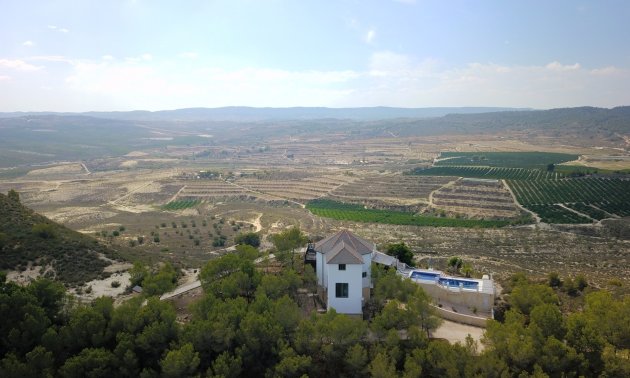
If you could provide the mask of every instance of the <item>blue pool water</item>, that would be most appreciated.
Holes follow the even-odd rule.
[[[418,279],[434,281],[439,275],[439,273],[431,273],[427,272],[413,271],[410,276],[411,279]]]
[[[439,283],[444,286],[451,287],[462,287],[466,289],[478,289],[478,282],[468,280],[449,277],[440,277],[440,273],[427,272],[419,271],[412,271],[410,275],[410,279],[421,280],[426,280]]]
[[[478,282],[451,278],[439,278],[439,283],[442,285],[450,287],[459,287],[461,286],[466,289],[477,289],[478,287]]]

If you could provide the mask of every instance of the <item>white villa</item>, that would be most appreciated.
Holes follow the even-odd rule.
[[[447,275],[442,272],[429,269],[410,268],[393,257],[376,250],[376,245],[345,230],[343,230],[308,247],[304,259],[315,265],[319,294],[326,303],[328,309],[334,308],[338,313],[357,315],[362,314],[365,301],[369,299],[372,285],[370,268],[372,262],[392,267],[401,275],[419,284],[434,301],[434,306],[441,317],[466,324],[484,326],[487,319],[492,318],[495,293],[494,281],[485,274],[482,279],[455,277]]]
[[[317,277],[320,293],[326,302],[328,309],[333,308],[340,313],[361,315],[364,301],[369,299],[372,286],[370,269],[373,255],[377,252],[376,245],[345,230],[341,231],[314,244]]]

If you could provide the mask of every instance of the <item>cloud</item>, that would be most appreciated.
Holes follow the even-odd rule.
[[[10,69],[14,69],[20,71],[36,71],[41,69],[44,67],[32,65],[28,63],[23,60],[17,59],[12,60],[10,59],[0,59],[0,67],[5,67]]]
[[[31,47],[35,45],[34,41],[28,40],[24,42],[23,41],[22,46],[28,47]]]
[[[546,64],[546,68],[550,70],[561,71],[567,71],[578,70],[581,68],[579,64],[577,63],[576,63],[572,65],[564,65],[556,61]]]
[[[365,36],[365,42],[369,44],[372,43],[376,35],[376,34],[375,30],[371,29],[369,30],[368,30]]]
[[[630,103],[630,70],[614,66],[584,67],[578,63],[548,62],[536,65],[512,65],[473,62],[465,65],[448,66],[432,58],[419,58],[390,51],[380,51],[372,53],[361,70],[293,70],[253,66],[236,68],[234,64],[219,65],[207,56],[182,61],[181,54],[167,59],[146,54],[124,59],[115,59],[107,55],[95,60],[73,59],[63,56],[36,56],[19,59],[0,59],[0,74],[12,78],[3,80],[3,86],[14,86],[26,94],[22,99],[0,105],[6,107],[27,106],[58,107],[54,110],[160,109],[203,106],[208,107],[237,105],[258,106],[330,106],[335,107],[376,106],[424,107],[437,106],[499,106],[545,108],[587,105],[611,107]],[[47,67],[36,78],[14,75],[8,69],[30,71],[42,69],[35,64],[41,61]],[[50,91],[41,91],[42,86],[51,87]]]
[[[417,107],[428,106],[506,106],[544,108],[587,105],[611,107],[630,103],[630,94],[627,90],[630,85],[630,70],[613,67],[586,69],[578,63],[566,64],[554,61],[544,65],[503,65],[491,63],[475,63],[454,67],[444,67],[437,61],[429,59],[417,60],[409,56],[384,51],[373,54],[368,63],[369,78],[364,81],[363,90],[354,91],[352,100],[343,103],[344,107],[359,104],[366,106],[384,105]]]
[[[59,27],[55,25],[47,25],[48,29],[62,33],[69,33],[70,31],[69,29],[61,27]]]
[[[0,82],[4,81],[8,81],[12,79],[10,78],[12,77],[4,75],[0,75]]]
[[[152,61],[137,61],[77,62],[73,67],[73,71],[65,80],[66,87],[76,93],[83,93],[84,98],[96,97],[107,98],[112,102],[123,104],[127,108],[156,110],[173,107],[246,105],[257,106],[313,106],[321,104],[332,105],[334,101],[348,96],[351,91],[347,84],[360,77],[359,73],[350,70],[344,71],[320,71],[310,70],[296,71],[253,67],[238,69],[229,69],[206,65],[196,60],[191,62],[192,66],[184,70],[174,62]]]
[[[108,61],[114,60],[114,57],[112,55],[106,54],[108,55],[104,55],[100,58],[103,60]]]

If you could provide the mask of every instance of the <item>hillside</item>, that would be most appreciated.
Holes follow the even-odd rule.
[[[211,109],[201,108],[154,112],[109,112],[37,114],[21,113],[0,113],[0,168],[73,160],[83,160],[112,156],[120,156],[132,151],[162,148],[169,146],[186,146],[222,144],[243,146],[291,136],[341,139],[339,134],[344,133],[344,139],[449,135],[509,134],[525,141],[539,137],[556,139],[558,144],[627,148],[626,138],[630,131],[630,106],[610,109],[588,107],[545,110],[509,111],[499,108],[427,108],[413,109],[391,108],[352,108],[342,109],[320,108],[253,108],[235,107]]]
[[[249,121],[292,120],[327,119],[375,120],[398,118],[419,118],[440,117],[449,114],[470,114],[517,110],[513,108],[495,107],[439,107],[417,108],[377,107],[343,108],[309,107],[268,108],[237,106],[209,108],[190,108],[170,110],[150,111],[130,111],[67,113],[41,112],[32,113],[24,112],[0,113],[0,118],[9,117],[57,115],[61,116],[78,115],[119,120],[152,121],[232,121],[238,122]]]
[[[16,192],[10,192],[8,196],[0,193],[0,270],[24,270],[31,264],[42,268],[45,276],[53,277],[68,284],[74,284],[91,280],[97,277],[109,263],[99,256],[114,258],[117,254],[112,250],[100,244],[94,239],[60,225],[24,206],[20,202]]]
[[[383,125],[386,131],[402,136],[433,135],[454,133],[465,134],[511,132],[523,132],[531,136],[539,134],[558,138],[563,141],[570,136],[588,143],[596,140],[616,143],[620,145],[624,144],[623,135],[630,133],[630,107],[626,106],[611,109],[588,107],[570,108],[528,111],[514,111],[472,114],[450,114],[440,118],[421,120],[411,120]]]

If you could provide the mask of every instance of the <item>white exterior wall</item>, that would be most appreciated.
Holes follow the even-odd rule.
[[[351,314],[362,314],[362,278],[363,264],[346,264],[346,271],[340,271],[337,264],[326,264],[325,268],[327,279],[327,305],[329,309],[334,308],[338,313]],[[336,283],[348,283],[348,298],[335,298]]]
[[[324,279],[324,261],[323,254],[318,252],[316,252],[316,271],[318,280],[318,284],[323,287],[326,287],[325,284],[326,283]]]
[[[362,278],[362,287],[367,288],[371,288],[372,284],[371,277],[371,254],[367,254],[362,256],[364,262],[362,266],[362,272],[367,272],[367,276],[364,278]]]

